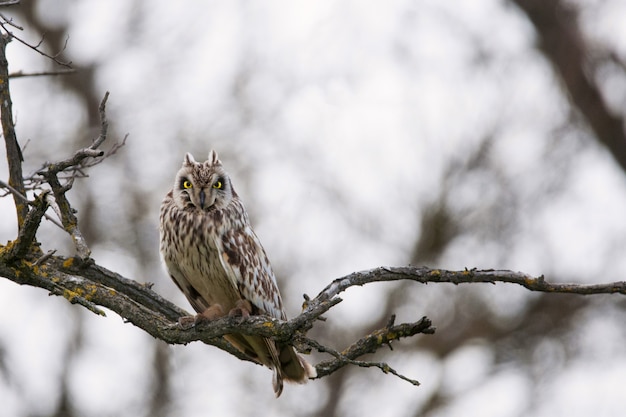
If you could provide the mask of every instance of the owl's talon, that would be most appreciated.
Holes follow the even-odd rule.
[[[206,320],[211,321],[224,316],[224,310],[220,304],[214,304],[208,308],[201,313],[196,316],[196,322],[200,321],[204,321]]]
[[[197,316],[183,316],[178,319],[178,326],[184,330],[187,330],[195,326],[195,325],[197,321]]]
[[[250,317],[250,314],[252,310],[252,307],[249,301],[241,299],[236,302],[235,307],[229,311],[228,316],[231,317],[241,317],[246,318]]]

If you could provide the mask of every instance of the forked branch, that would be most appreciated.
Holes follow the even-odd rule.
[[[107,91],[100,105],[101,125],[100,135],[94,141],[91,146],[76,151],[73,156],[64,160],[54,163],[45,164],[43,168],[36,173],[41,176],[50,187],[54,196],[55,205],[64,228],[71,236],[76,248],[79,258],[85,261],[89,259],[90,251],[85,240],[82,235],[78,226],[78,221],[70,204],[66,196],[67,191],[71,189],[74,179],[74,174],[81,171],[81,167],[87,159],[103,157],[104,151],[98,148],[106,139],[108,128],[108,123],[105,113],[105,107],[109,94]],[[59,178],[59,173],[69,172],[72,174],[66,182],[62,184]]]
[[[189,329],[178,326],[178,319],[189,314],[152,291],[149,285],[143,285],[99,266],[92,261],[86,262],[79,259],[50,256],[43,262],[28,256],[14,264],[0,263],[0,275],[20,284],[43,288],[55,295],[61,295],[71,302],[81,305],[98,314],[105,315],[99,307],[109,308],[124,319],[159,339],[171,344],[185,344],[196,341],[216,346],[242,359],[247,360],[239,351],[225,341],[223,336],[232,332],[273,338],[283,343],[290,343],[304,351],[314,350],[331,356],[315,365],[320,379],[347,365],[376,368],[399,377],[417,386],[417,381],[402,375],[385,363],[359,360],[363,355],[373,353],[397,340],[421,334],[431,334],[435,332],[429,319],[424,317],[413,323],[394,324],[392,320],[386,327],[375,330],[342,349],[333,348],[306,336],[307,331],[315,325],[320,325],[320,317],[341,301],[338,294],[354,286],[370,285],[377,282],[407,280],[423,283],[515,283],[533,291],[576,294],[626,293],[626,282],[618,282],[599,285],[561,284],[547,282],[541,277],[534,277],[518,272],[503,270],[469,270],[455,271],[417,267],[380,268],[354,273],[335,280],[309,301],[301,314],[288,321],[281,321],[267,317],[257,316],[245,319],[226,317],[207,323],[203,322]],[[10,249],[4,246],[0,252]]]
[[[61,66],[62,66],[72,70],[71,61],[65,61],[60,59],[61,54],[66,50],[69,39],[69,35],[65,40],[64,44],[60,51],[54,54],[49,54],[41,49],[45,39],[45,35],[41,37],[38,43],[34,44],[26,41],[20,37],[15,35],[9,28],[10,27],[22,31],[24,28],[14,23],[13,19],[7,17],[0,13],[0,27],[4,32],[1,36],[6,36],[17,41],[28,48],[41,55],[51,60]],[[10,2],[0,3],[0,6],[17,4],[19,2]]]

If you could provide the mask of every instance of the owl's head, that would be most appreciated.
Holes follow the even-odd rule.
[[[205,211],[216,209],[222,209],[228,206],[228,205],[236,195],[231,183],[229,176],[223,168],[216,152],[211,150],[206,161],[201,163],[196,161],[190,153],[185,154],[182,166],[176,176],[173,191],[174,200],[180,209],[193,209]]]

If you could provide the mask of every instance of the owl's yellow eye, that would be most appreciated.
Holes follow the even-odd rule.
[[[218,189],[222,189],[223,185],[223,183],[219,180],[217,181],[213,184],[213,188]]]
[[[184,180],[186,181],[183,181],[182,185],[184,189],[188,189],[192,188],[192,183],[188,180]]]

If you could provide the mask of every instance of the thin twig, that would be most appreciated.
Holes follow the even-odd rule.
[[[19,4],[20,2],[20,0],[3,0],[1,1],[0,2],[0,7],[5,7]]]
[[[28,204],[32,203],[28,198],[20,193],[14,188],[9,185],[4,181],[0,180],[0,188],[7,188],[8,192],[12,194],[24,202]],[[64,229],[62,224],[58,222],[55,218],[47,214],[44,214],[44,217],[60,228]],[[47,195],[48,198],[51,198],[51,195]]]
[[[78,221],[66,195],[66,194],[72,187],[76,175],[72,175],[64,184],[61,184],[58,174],[68,170],[82,174],[81,167],[84,161],[90,158],[96,158],[104,156],[104,151],[97,148],[107,139],[108,122],[106,118],[105,107],[109,94],[107,91],[99,107],[101,122],[101,127],[100,134],[90,147],[77,150],[72,157],[58,162],[45,164],[43,168],[36,173],[42,176],[49,185],[54,195],[55,204],[51,204],[59,216],[64,228],[71,236],[78,254],[81,260],[86,261],[89,257],[91,252],[78,226]]]
[[[27,77],[50,76],[68,75],[76,73],[76,70],[72,68],[73,69],[69,69],[50,71],[44,71],[29,73],[25,73],[21,71],[15,72],[9,74],[9,78],[12,79]]]
[[[29,43],[25,41],[11,32],[6,26],[9,25],[20,30],[24,29],[13,24],[11,20],[7,19],[3,16],[2,17],[3,22],[0,21],[0,27],[5,31],[7,35],[16,40],[27,47],[41,55],[48,58],[53,61],[57,64],[68,68],[72,68],[72,61],[63,61],[58,58],[60,54],[64,52],[67,47],[69,36],[66,38],[65,43],[63,47],[60,51],[53,55],[47,53],[38,48],[44,43],[45,36],[43,36],[39,43],[35,45]]]
[[[116,154],[119,149],[126,145],[127,138],[130,136],[127,132],[124,136],[121,142],[117,142],[106,152],[102,156],[98,158],[94,158],[88,162],[82,164],[82,168],[89,168],[97,165],[101,163],[106,159]],[[85,174],[82,176],[86,177],[89,175]]]
[[[57,251],[56,248],[55,250],[51,250],[46,253],[36,260],[33,264],[33,266],[38,266],[44,263],[54,255]]]
[[[374,367],[378,368],[386,374],[390,373],[395,376],[416,386],[420,385],[419,381],[407,377],[399,373],[384,362],[362,361],[352,359],[333,349],[325,346],[312,339],[302,338],[303,342],[314,348],[318,351],[324,353],[328,353],[334,357],[335,361],[330,361],[322,362],[316,365],[317,377],[315,378],[320,378],[329,374],[346,365],[351,365],[368,368],[370,367]],[[329,373],[328,369],[333,369]]]
[[[349,288],[353,286],[363,285],[370,282],[409,280],[424,283],[432,282],[460,284],[465,283],[492,283],[500,282],[517,284],[534,291],[557,293],[566,293],[586,295],[606,293],[615,293],[626,294],[626,281],[621,281],[603,284],[550,283],[545,280],[543,276],[535,277],[525,273],[505,270],[486,269],[488,270],[469,269],[457,271],[408,266],[406,267],[381,267],[365,271],[357,272],[335,280],[324,289],[318,296],[322,300],[330,299]]]

